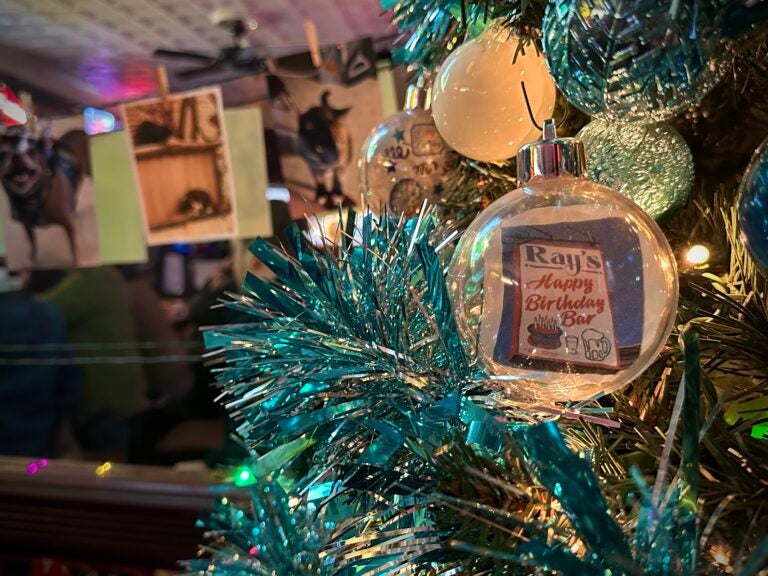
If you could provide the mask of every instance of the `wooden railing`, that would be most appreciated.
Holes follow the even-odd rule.
[[[201,529],[195,527],[195,521],[203,510],[209,507],[214,497],[209,488],[211,474],[203,471],[187,472],[167,468],[113,464],[110,469],[97,471],[98,463],[53,460],[35,473],[28,471],[31,460],[11,457],[0,457],[0,558],[52,558],[66,561],[130,567],[138,569],[175,568],[177,560],[192,558],[203,539]]]

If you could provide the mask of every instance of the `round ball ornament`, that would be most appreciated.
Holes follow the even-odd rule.
[[[768,138],[757,149],[743,177],[740,188],[738,202],[738,221],[741,232],[741,237],[753,260],[764,275],[768,278]]]
[[[718,2],[671,2],[667,0],[635,0],[631,2],[600,2],[596,0],[549,0],[543,23],[543,45],[550,71],[558,87],[572,104],[587,114],[598,118],[649,123],[668,119],[703,98],[721,78],[727,66],[727,60],[722,57],[721,33],[718,24],[721,12]]]
[[[363,144],[358,164],[362,189],[376,210],[385,207],[395,214],[405,213],[407,217],[416,214],[421,208],[425,199],[432,203],[436,203],[443,189],[443,180],[450,168],[452,152],[438,132],[431,115],[427,109],[429,96],[423,89],[414,85],[409,87],[404,110],[386,119],[373,129]]]
[[[441,66],[433,85],[433,116],[439,132],[450,146],[464,156],[481,161],[502,161],[514,156],[520,146],[538,136],[536,129],[531,125],[521,86],[524,80],[534,116],[538,118],[549,117],[553,111],[556,94],[554,83],[547,70],[545,61],[532,44],[519,51],[519,38],[494,24],[478,37],[465,43],[452,52]]]
[[[646,125],[638,124],[620,124],[594,120],[579,132],[578,137],[584,144],[589,176],[592,180],[619,192],[636,203],[652,217],[658,219],[686,202],[693,184],[694,174],[693,156],[685,141],[676,129],[667,123]]]
[[[599,393],[613,391],[637,377],[655,358],[667,340],[673,325],[677,306],[678,281],[674,254],[659,227],[642,209],[617,192],[586,179],[584,152],[580,141],[570,138],[557,139],[551,119],[544,126],[544,139],[521,148],[517,158],[519,186],[487,207],[463,234],[449,267],[449,288],[462,341],[488,380],[509,398],[522,403],[548,404],[589,399]]]

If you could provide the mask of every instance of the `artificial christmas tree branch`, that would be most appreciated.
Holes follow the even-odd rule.
[[[725,37],[724,55],[735,62],[709,95],[680,114],[674,121],[694,152],[696,168],[695,198],[662,225],[678,255],[695,241],[707,244],[714,256],[705,270],[692,265],[681,272],[677,332],[653,364],[621,392],[586,403],[543,408],[507,396],[462,346],[444,269],[454,238],[488,205],[517,186],[514,164],[457,160],[441,204],[413,219],[365,216],[357,232],[352,214],[338,244],[313,249],[295,230],[289,233],[292,255],[257,240],[252,251],[278,276],[274,282],[248,276],[244,294],[228,304],[252,315],[253,324],[214,328],[205,336],[217,359],[217,385],[244,441],[256,456],[248,465],[254,478],[249,504],[218,501],[207,523],[213,539],[206,558],[189,567],[203,573],[344,576],[424,575],[613,574],[631,575],[758,574],[768,559],[766,508],[768,473],[768,287],[741,240],[733,208],[740,176],[752,151],[768,132],[765,9],[749,2],[697,3],[695,7],[721,10],[715,19]],[[545,1],[404,0],[383,2],[404,35],[398,57],[415,68],[434,69],[454,47],[498,18],[530,44],[539,45]],[[588,118],[573,112],[564,133],[575,134]]]
[[[610,555],[582,564],[590,547],[573,523],[592,525],[591,511],[574,509],[568,521],[558,491],[583,489],[551,478],[541,485],[545,455],[538,451],[543,437],[534,435],[530,444],[508,433],[492,413],[454,394],[464,386],[461,371],[468,368],[461,353],[449,360],[445,353],[455,338],[447,327],[429,336],[427,331],[452,325],[448,317],[434,323],[419,315],[426,309],[438,319],[444,298],[441,272],[430,272],[428,240],[424,230],[405,230],[405,222],[364,225],[361,248],[348,244],[316,251],[293,235],[298,259],[289,266],[288,256],[263,242],[254,245],[255,252],[278,271],[279,284],[249,283],[253,295],[241,297],[233,305],[254,314],[255,324],[212,330],[207,338],[227,359],[218,376],[247,444],[257,450],[276,449],[292,438],[312,438],[312,466],[282,499],[296,506],[312,505],[300,541],[321,533],[323,574],[385,574],[395,566],[419,574],[449,574],[459,567],[492,574],[526,574],[530,563],[590,570],[619,561]],[[634,534],[644,510],[639,502],[626,510],[638,478],[652,474],[663,464],[665,483],[681,474],[677,449],[664,460],[665,431],[672,423],[675,387],[683,372],[671,351],[632,388],[606,402],[622,423],[621,431],[583,424],[565,427],[565,441],[583,454],[586,479],[589,461],[600,474],[608,505],[623,530]],[[708,441],[702,446],[703,479],[700,486],[704,514],[716,507],[728,477],[729,505],[750,512],[746,491],[760,492],[759,479],[765,478],[759,453],[750,468],[726,465],[732,432],[724,432],[706,408]],[[243,570],[249,566],[247,549],[269,545],[274,556],[283,545],[280,537],[255,535],[236,523],[251,514],[267,514],[227,503],[209,522],[218,540],[209,572]],[[339,297],[341,293],[359,295],[347,303],[388,303],[407,324],[379,322],[378,333],[357,320],[361,309],[345,309]],[[712,537],[734,549],[744,543],[744,553],[756,548],[761,528],[757,522],[744,542],[728,542],[728,522],[744,518],[729,511],[718,518]],[[290,476],[294,454],[282,449],[283,460],[264,457],[276,470],[253,465],[258,474]],[[400,293],[409,283],[420,302],[397,307],[386,293]],[[369,340],[353,340],[354,333],[397,346],[386,350]],[[296,318],[295,302],[307,302],[311,294],[316,301]],[[273,496],[253,488],[255,507]],[[663,522],[681,521],[678,512],[658,515]],[[713,394],[709,378],[703,378],[704,399]],[[697,390],[688,390],[688,401],[699,403]],[[651,527],[657,538],[672,526]],[[552,469],[573,471],[574,461]],[[226,530],[220,524],[227,518],[234,523]],[[304,362],[302,371],[287,368]],[[358,268],[379,261],[380,267]],[[317,284],[324,276],[337,279]],[[318,525],[336,528],[321,532]],[[674,500],[676,492],[662,492]]]

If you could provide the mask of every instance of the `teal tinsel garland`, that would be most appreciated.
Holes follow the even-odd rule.
[[[205,341],[223,361],[216,370],[224,402],[240,423],[239,432],[255,453],[269,451],[250,462],[250,502],[219,498],[204,523],[213,541],[207,549],[211,558],[188,563],[190,571],[232,576],[263,574],[330,576],[404,574],[529,574],[536,566],[565,574],[691,576],[703,568],[697,558],[696,495],[698,424],[698,349],[692,336],[685,335],[686,383],[681,403],[683,446],[680,479],[669,485],[663,469],[653,492],[638,475],[636,480],[643,503],[633,538],[627,538],[613,518],[590,463],[570,451],[555,424],[518,425],[495,408],[461,345],[453,319],[441,260],[430,241],[436,224],[430,215],[407,223],[365,215],[360,231],[348,227],[339,245],[313,250],[295,228],[289,235],[293,256],[259,239],[251,249],[278,277],[272,283],[249,275],[245,295],[230,304],[253,316],[254,323],[211,328]],[[456,481],[468,481],[487,496],[489,490],[526,501],[534,490],[546,490],[571,525],[522,517],[491,499],[485,504],[451,496]],[[584,544],[585,553],[577,555],[569,547],[574,537]]]
[[[404,225],[389,221],[376,225],[371,214],[364,216],[359,246],[346,236],[339,246],[317,251],[304,244],[297,228],[289,232],[295,258],[263,240],[254,241],[251,251],[278,276],[279,283],[270,283],[249,274],[244,284],[247,295],[231,305],[254,316],[255,324],[216,328],[204,335],[209,348],[221,347],[228,366],[217,377],[225,390],[224,403],[240,423],[238,432],[254,445],[273,445],[312,431],[340,446],[347,437],[366,427],[374,440],[390,425],[415,425],[409,420],[412,409],[432,405],[471,382],[472,372],[455,328],[439,259],[426,240],[434,225],[428,217],[411,233]],[[344,462],[360,457],[341,447],[338,454]],[[371,426],[371,420],[386,424]]]

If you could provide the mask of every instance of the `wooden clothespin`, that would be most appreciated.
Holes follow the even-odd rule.
[[[307,39],[310,54],[313,65],[316,68],[321,68],[323,64],[323,60],[320,48],[317,30],[315,23],[311,20],[305,20],[304,25],[305,35]]]
[[[164,65],[158,65],[155,69],[156,83],[158,92],[161,102],[161,107],[167,123],[170,124],[172,117],[172,109],[168,101],[170,92],[167,71]]]
[[[155,69],[156,82],[159,95],[164,104],[166,102],[169,95],[169,84],[168,77],[166,69],[164,65],[158,65]]]

